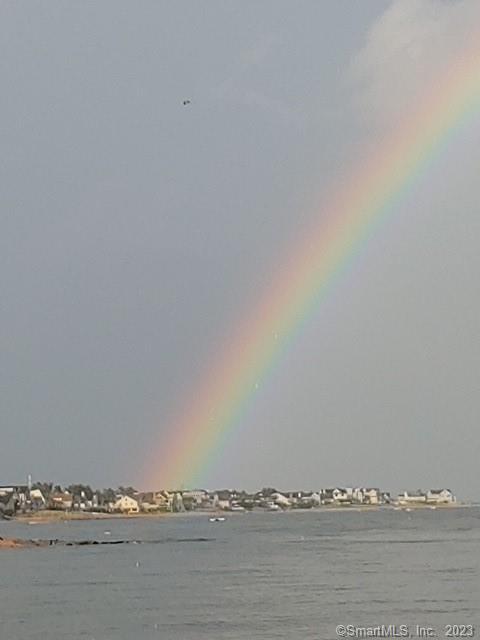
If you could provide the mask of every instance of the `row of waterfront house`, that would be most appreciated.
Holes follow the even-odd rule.
[[[46,510],[138,514],[136,513],[177,512],[200,510],[207,511],[243,511],[260,509],[272,511],[290,509],[302,509],[319,508],[325,506],[398,506],[447,505],[455,503],[457,499],[449,489],[439,489],[404,491],[394,497],[388,492],[375,488],[341,488],[337,487],[322,489],[315,491],[292,491],[280,492],[273,488],[266,488],[253,493],[229,489],[210,491],[202,489],[194,490],[165,490],[141,492],[134,489],[94,491],[88,487],[65,490],[58,486],[53,490],[43,489],[35,485],[18,485],[0,486],[0,514],[11,515],[20,512]]]

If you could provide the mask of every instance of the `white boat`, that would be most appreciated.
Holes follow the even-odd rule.
[[[225,521],[225,517],[212,517],[208,519],[210,520],[208,521],[213,522],[223,522]]]

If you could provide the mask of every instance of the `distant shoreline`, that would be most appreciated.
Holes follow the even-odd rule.
[[[465,508],[476,506],[470,503],[451,503],[434,505],[422,504],[396,505],[323,505],[319,507],[302,509],[303,508],[287,509],[277,512],[271,512],[267,510],[257,509],[240,513],[229,511],[196,510],[181,512],[136,513],[132,514],[119,513],[55,511],[51,510],[40,511],[33,514],[18,514],[10,520],[16,522],[24,522],[28,524],[42,524],[56,522],[98,520],[113,520],[122,519],[126,520],[139,519],[158,519],[169,517],[207,516],[220,513],[225,516],[242,516],[253,513],[297,513],[347,512],[398,511],[439,510]]]

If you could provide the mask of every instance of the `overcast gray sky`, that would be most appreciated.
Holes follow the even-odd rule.
[[[0,484],[23,480],[27,474],[60,482],[84,480],[98,486],[138,481],[149,450],[198,379],[226,335],[262,291],[299,231],[313,221],[323,194],[361,155],[362,149],[391,128],[420,93],[427,79],[462,46],[467,29],[480,15],[477,0],[317,1],[92,1],[80,2],[0,2],[0,182]],[[480,128],[477,116],[436,160],[421,183],[365,248],[259,392],[241,424],[206,474],[205,485],[253,487],[268,484],[286,488],[365,484],[394,489],[448,485],[462,497],[474,498],[480,484],[479,302],[480,238],[478,169]]]

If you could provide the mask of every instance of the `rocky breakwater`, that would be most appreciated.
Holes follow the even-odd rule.
[[[34,539],[0,538],[0,549],[14,549],[46,547],[57,546],[57,545],[70,547],[77,546],[100,545],[128,544],[134,542],[127,540],[97,541],[95,540],[68,541],[55,539],[40,540]]]
[[[49,546],[49,541],[44,541],[24,540],[12,538],[4,538],[0,537],[0,549],[14,549],[35,547],[44,546]]]
[[[59,546],[70,547],[116,545],[141,544],[156,544],[168,542],[208,542],[213,539],[207,538],[184,538],[174,539],[168,538],[160,540],[130,540],[126,539],[112,540],[80,540],[74,541],[55,539],[46,539],[42,540],[32,539],[4,538],[0,537],[0,550],[5,549],[17,549],[40,548]]]

